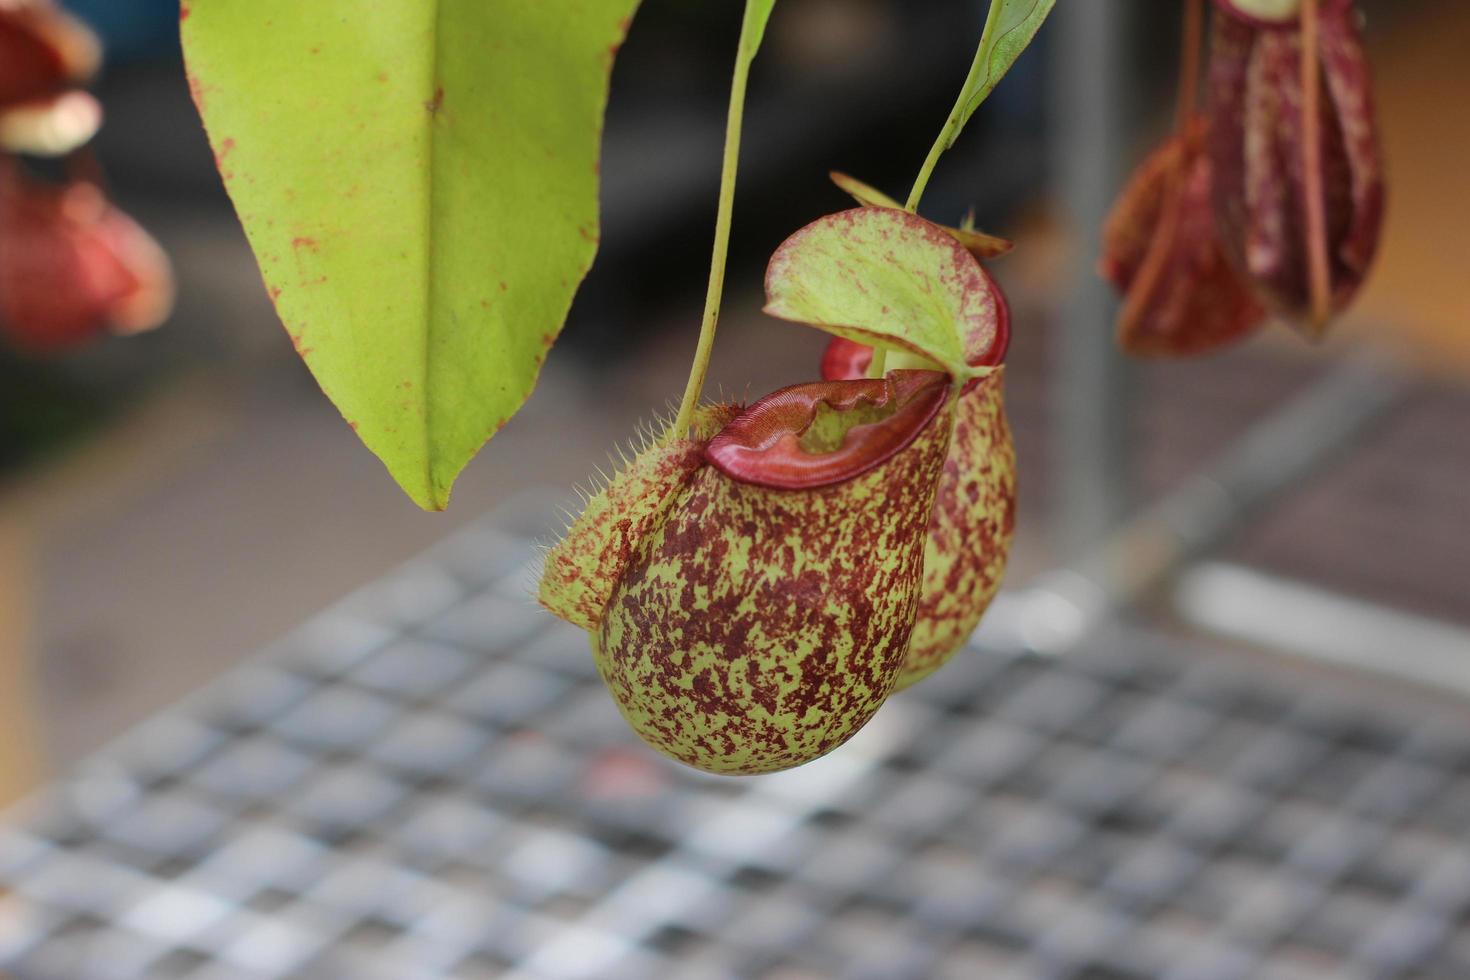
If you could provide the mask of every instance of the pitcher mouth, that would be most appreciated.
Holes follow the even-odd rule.
[[[829,486],[860,476],[904,450],[933,420],[948,399],[951,379],[941,371],[897,370],[882,379],[832,380],[792,386],[767,395],[732,420],[706,446],[705,457],[713,467],[737,482],[774,489],[799,490]]]

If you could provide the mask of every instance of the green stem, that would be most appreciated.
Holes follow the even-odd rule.
[[[970,94],[986,65],[987,43],[991,38],[1002,4],[997,0],[991,0],[980,42],[968,74],[952,109],[921,167],[912,186],[904,209],[912,213],[916,211],[941,154],[953,145],[966,120],[966,104]],[[870,365],[869,377],[882,378],[885,374],[887,348],[877,347]]]
[[[674,439],[687,437],[705,383],[715,337],[725,278],[746,91],[749,71],[758,42],[751,35],[754,20],[747,9],[742,28],[730,93],[713,250],[706,299],[699,338],[689,377],[676,420],[667,438]]]
[[[971,68],[954,106],[944,125],[933,144],[915,180],[905,205],[906,210],[915,213],[940,156],[953,145],[965,121],[965,110],[968,96],[986,65],[987,43],[991,38],[1002,4],[996,0],[991,0],[982,36]]]
[[[875,347],[868,374],[870,378],[882,379],[885,375],[886,371],[886,363],[887,347]]]

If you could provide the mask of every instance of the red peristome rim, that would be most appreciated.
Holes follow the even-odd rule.
[[[991,276],[982,269],[995,302],[996,310],[996,332],[989,349],[980,357],[969,362],[971,367],[998,366],[1003,364],[1008,353],[1012,335],[1011,322],[1011,313],[1008,300],[1003,291]]]
[[[716,469],[738,482],[775,489],[790,490],[812,489],[850,480],[876,467],[907,447],[937,415],[949,393],[948,375],[937,371],[902,370],[891,372],[886,379],[832,380],[798,385],[778,390],[756,402],[725,426],[706,446],[705,457]],[[831,452],[810,453],[799,442],[823,405],[842,413],[864,407],[897,406],[893,414],[879,421],[854,425],[846,431],[839,447]]]
[[[828,381],[849,380],[865,378],[872,362],[873,348],[842,337],[834,337],[823,352],[821,364],[822,377]],[[988,273],[984,273],[995,303],[996,311],[995,337],[986,353],[968,362],[974,367],[1000,366],[1004,363],[1011,339],[1011,317],[1009,305],[1004,293]],[[967,383],[961,394],[971,390],[981,379],[976,378]]]

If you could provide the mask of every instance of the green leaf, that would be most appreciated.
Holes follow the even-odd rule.
[[[812,326],[861,343],[912,352],[961,379],[986,371],[966,364],[966,350],[986,350],[997,329],[995,302],[984,273],[973,256],[943,228],[908,212],[886,208],[864,207],[828,215],[794,233],[773,255],[766,274],[767,314]]]
[[[1030,43],[1053,7],[1056,0],[992,0],[986,24],[973,67],[961,98],[962,109],[959,126],[963,127]],[[949,138],[950,146],[959,132],[958,126]]]
[[[762,42],[766,27],[773,10],[776,0],[747,0],[744,16],[745,29],[744,34],[748,42],[740,51],[740,57],[749,60],[753,60]]]
[[[191,85],[221,171],[283,322],[320,386],[412,499],[425,508],[443,509],[459,470],[526,400],[599,243],[598,162],[609,71],[638,0],[377,0],[369,4],[315,0],[197,0],[182,8],[182,31]]]

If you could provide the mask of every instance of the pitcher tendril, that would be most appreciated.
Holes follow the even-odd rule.
[[[768,0],[764,5],[767,9],[764,15],[757,13],[762,0],[748,0],[742,26],[730,93],[715,231],[707,293],[698,342],[688,381],[674,424],[665,437],[669,441],[687,436],[706,379],[718,321],[726,271],[746,91],[749,73],[771,5]]]

